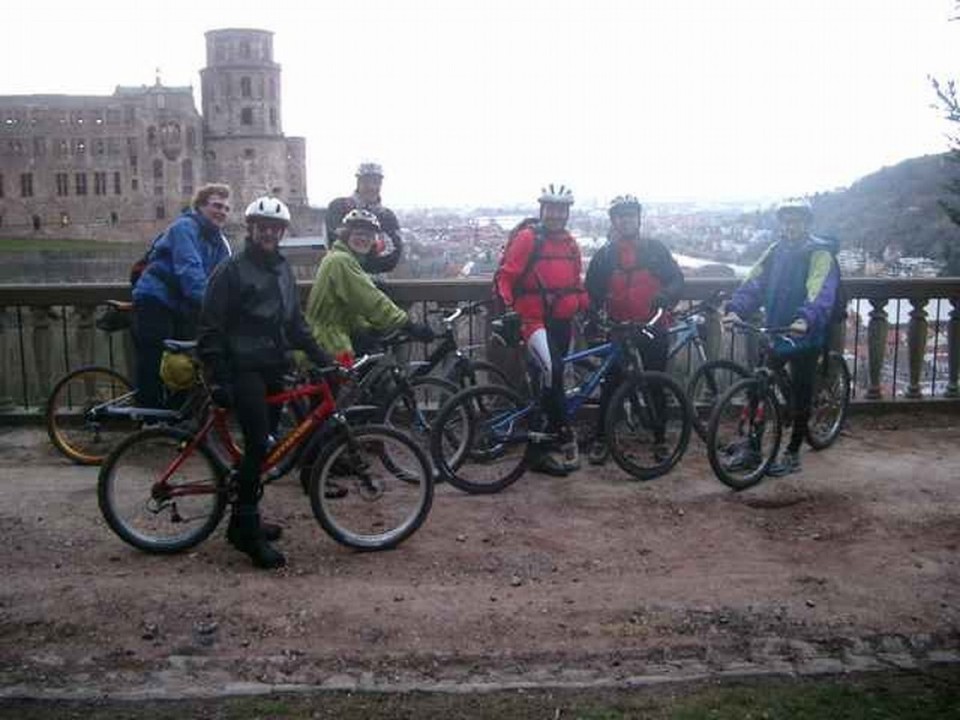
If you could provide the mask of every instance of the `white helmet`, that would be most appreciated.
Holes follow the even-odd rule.
[[[356,177],[369,176],[374,176],[383,177],[383,170],[381,164],[374,162],[363,162],[359,164],[356,173]]]
[[[348,228],[363,227],[378,232],[382,229],[379,220],[373,212],[365,209],[353,209],[344,216],[342,222],[342,227]]]
[[[802,215],[808,219],[812,218],[813,214],[811,203],[806,198],[800,197],[792,197],[784,199],[777,203],[776,212],[778,218],[788,213]]]
[[[245,218],[248,222],[255,219],[263,219],[279,221],[289,225],[291,217],[288,207],[280,200],[276,198],[268,196],[263,196],[250,203],[246,209],[245,214]]]
[[[608,211],[611,216],[615,213],[624,212],[629,210],[633,210],[639,215],[642,210],[642,205],[636,196],[630,194],[626,194],[615,197],[610,203]]]
[[[541,190],[541,194],[538,200],[540,204],[549,203],[568,205],[572,205],[574,201],[572,190],[563,185],[556,186],[551,184]]]

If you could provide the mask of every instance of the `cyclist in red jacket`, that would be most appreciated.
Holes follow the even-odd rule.
[[[611,320],[648,322],[659,308],[669,309],[679,301],[684,285],[683,274],[670,252],[661,242],[640,235],[641,203],[634,195],[622,195],[612,201],[609,210],[611,226],[609,240],[593,257],[587,270],[586,283],[592,312],[605,309]],[[619,374],[615,371],[604,379],[597,432],[588,457],[590,464],[604,464],[609,453],[604,434],[603,419],[611,397],[619,382]],[[641,348],[645,370],[666,370],[669,344],[666,329],[669,323],[669,314],[664,314],[658,323],[653,340]]]
[[[522,335],[541,381],[541,404],[545,417],[545,432],[558,435],[559,443],[539,448],[530,469],[562,477],[579,465],[576,455],[564,459],[559,449],[561,445],[573,446],[573,434],[565,419],[562,358],[570,348],[572,336],[572,321],[576,313],[587,309],[588,301],[581,277],[581,257],[579,248],[566,226],[574,197],[567,187],[550,185],[541,193],[539,223],[520,231],[508,245],[496,277],[497,291],[507,307],[520,315]]]

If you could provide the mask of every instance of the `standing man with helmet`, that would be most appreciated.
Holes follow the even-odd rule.
[[[791,392],[789,402],[793,423],[791,437],[787,447],[766,472],[773,477],[801,471],[799,454],[810,415],[817,360],[826,343],[828,327],[840,281],[839,269],[830,247],[809,234],[813,216],[809,202],[802,198],[791,198],[780,203],[777,210],[780,237],[766,250],[728,304],[724,324],[731,325],[752,314],[762,306],[765,311],[764,325],[771,327],[790,327],[791,339],[776,338],[770,363],[775,366],[789,365]]]
[[[594,255],[587,270],[586,283],[592,313],[605,309],[611,320],[645,323],[660,309],[669,310],[679,301],[684,287],[683,273],[665,245],[655,239],[642,237],[640,233],[642,206],[636,197],[630,194],[616,197],[610,204],[609,211],[611,226],[608,242]],[[605,380],[602,388],[597,433],[587,458],[591,464],[604,464],[609,453],[605,437],[603,422],[610,399],[619,382],[619,373],[615,370]],[[654,338],[641,348],[644,369],[662,371],[666,369],[669,346],[667,330],[670,318],[664,313],[654,330]]]
[[[284,372],[288,369],[291,349],[302,349],[317,367],[329,366],[332,361],[316,344],[303,318],[293,272],[277,247],[290,223],[290,213],[285,204],[276,198],[265,196],[254,201],[246,208],[247,234],[243,251],[219,267],[210,280],[204,300],[198,340],[198,351],[209,377],[213,400],[220,406],[234,408],[244,436],[244,455],[237,474],[237,496],[227,532],[228,541],[261,568],[275,568],[285,564],[285,557],[268,543],[280,537],[280,527],[261,524],[258,506],[261,493],[260,469],[266,457],[268,434],[277,421],[265,397],[282,389]]]
[[[382,204],[381,195],[383,172],[381,164],[370,162],[362,162],[356,172],[356,189],[352,195],[334,199],[327,207],[325,221],[328,244],[332,245],[347,213],[358,208],[372,212],[377,218],[380,227],[373,249],[363,257],[361,264],[365,271],[372,274],[386,273],[394,270],[401,258],[403,246],[398,220],[393,212]]]
[[[576,314],[587,310],[588,300],[581,277],[582,260],[578,245],[566,228],[574,198],[571,189],[550,184],[539,196],[539,222],[520,230],[509,242],[494,280],[495,289],[507,308],[519,316],[522,334],[541,381],[541,404],[545,417],[545,431],[558,437],[558,443],[543,447],[537,446],[538,451],[531,464],[532,470],[562,477],[579,466],[573,433],[565,418],[562,357],[569,351],[572,338],[572,320]],[[561,453],[560,446],[567,446],[571,452]]]
[[[191,210],[180,215],[155,241],[147,257],[147,264],[132,290],[134,310],[134,339],[137,352],[137,402],[141,407],[162,408],[163,391],[159,373],[165,338],[191,339],[196,336],[197,323],[208,279],[215,267],[231,255],[230,247],[222,232],[229,215],[229,187],[221,184],[208,184],[199,188],[193,200]]]
[[[413,338],[427,342],[433,339],[434,335],[428,326],[411,322],[406,312],[400,308],[377,286],[363,269],[364,258],[371,252],[381,227],[377,216],[369,210],[353,209],[344,216],[342,225],[335,234],[336,240],[321,262],[306,305],[306,317],[318,344],[344,364],[352,363],[354,352],[354,338],[359,335],[367,335],[403,327]]]

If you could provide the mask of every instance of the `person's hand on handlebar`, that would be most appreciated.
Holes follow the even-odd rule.
[[[431,327],[424,323],[418,323],[410,321],[402,328],[408,335],[415,340],[423,342],[430,342],[435,339],[435,334]]]
[[[791,335],[802,336],[807,334],[809,330],[809,326],[806,320],[802,318],[797,318],[789,325],[789,332]]]
[[[731,311],[729,311],[722,317],[721,322],[723,326],[729,328],[735,325],[743,322],[742,318],[736,313]]]

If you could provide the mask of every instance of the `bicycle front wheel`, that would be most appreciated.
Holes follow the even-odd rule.
[[[491,362],[484,360],[476,360],[470,359],[467,363],[465,370],[461,372],[460,377],[456,378],[459,388],[476,387],[490,385],[498,385],[514,389],[514,385],[500,367]]]
[[[689,443],[692,421],[688,398],[678,383],[664,373],[648,371],[624,381],[613,394],[603,422],[612,457],[620,468],[638,480],[649,480],[666,474],[679,462]]]
[[[806,437],[811,447],[816,450],[822,450],[832,445],[838,437],[845,421],[850,401],[851,381],[850,373],[844,358],[839,353],[831,352],[825,356],[821,355],[816,370],[811,411],[806,432]]]
[[[184,458],[182,454],[192,439],[191,433],[174,428],[160,427],[144,430],[123,440],[107,458],[101,468],[98,480],[98,501],[101,512],[109,527],[124,541],[143,551],[161,554],[175,553],[193,547],[211,534],[218,524],[225,510],[227,499],[223,484],[225,471],[205,445],[200,446]],[[180,465],[164,480],[168,470],[177,461]]]
[[[122,439],[138,430],[138,423],[128,415],[113,414],[110,410],[123,410],[135,406],[135,393],[129,381],[114,369],[101,366],[89,366],[72,371],[57,382],[50,395],[45,408],[45,419],[48,435],[55,448],[73,462],[83,465],[99,465]]]
[[[776,456],[780,446],[782,435],[782,422],[779,405],[772,388],[763,386],[755,377],[736,382],[719,400],[708,425],[707,453],[710,464],[719,480],[734,490],[743,490],[759,483]]]
[[[694,430],[702,441],[707,442],[707,426],[714,407],[720,398],[736,381],[750,377],[750,370],[730,360],[722,359],[705,362],[693,373],[687,386],[687,395],[691,402],[693,413],[692,418]]]
[[[465,389],[459,392],[444,405],[434,423],[430,438],[430,456],[440,477],[462,491],[473,494],[489,494],[501,491],[522,476],[527,467],[527,449],[532,413],[530,407],[517,392],[498,384]]]
[[[428,459],[418,445],[402,432],[388,426],[371,425],[344,429],[322,451],[312,469],[309,493],[313,512],[323,529],[337,542],[355,549],[369,551],[393,548],[413,534],[423,523],[429,513],[433,496],[433,477]],[[340,492],[327,492],[336,489]]]

